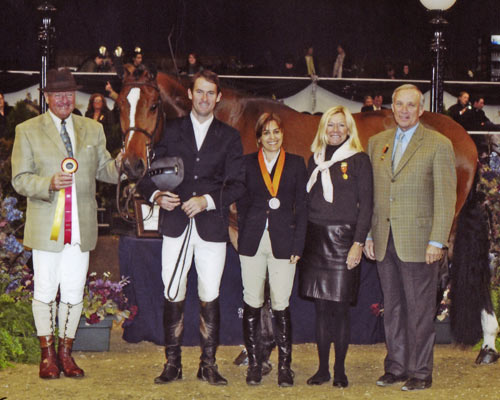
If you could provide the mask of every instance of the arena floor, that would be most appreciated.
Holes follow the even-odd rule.
[[[259,387],[248,387],[245,382],[246,367],[233,365],[233,361],[241,349],[237,346],[222,346],[218,352],[218,368],[229,381],[229,385],[224,387],[214,387],[197,380],[196,375],[199,359],[199,348],[186,346],[183,351],[183,380],[166,385],[155,385],[152,380],[161,372],[164,361],[163,348],[147,342],[131,344],[121,340],[122,328],[116,324],[112,329],[110,351],[101,353],[74,352],[75,360],[85,370],[86,376],[82,379],[61,378],[56,380],[46,381],[38,378],[38,365],[19,365],[0,371],[0,399],[14,400],[29,399],[66,399],[77,400],[81,399],[104,400],[149,399],[153,400],[228,399],[249,400],[268,399],[372,399],[500,399],[500,364],[485,366],[477,366],[473,363],[477,353],[469,349],[464,350],[451,345],[437,345],[435,351],[435,367],[433,388],[424,391],[411,393],[402,392],[399,385],[387,388],[379,388],[374,383],[383,372],[384,345],[351,345],[345,368],[351,385],[345,389],[334,388],[331,383],[313,387],[309,386],[304,382],[316,371],[317,361],[316,350],[313,344],[293,345],[293,368],[296,374],[296,385],[291,388],[279,388],[277,384],[276,367]],[[275,350],[270,358],[275,367],[277,356]]]

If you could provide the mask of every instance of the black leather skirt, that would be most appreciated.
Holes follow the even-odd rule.
[[[355,303],[358,295],[360,275],[360,266],[348,271],[346,262],[348,253],[353,243],[355,224],[321,225],[308,222],[304,252],[299,262],[299,292],[301,296],[328,300]]]

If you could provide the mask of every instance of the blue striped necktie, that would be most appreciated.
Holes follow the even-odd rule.
[[[62,119],[61,124],[61,129],[60,134],[66,149],[69,156],[69,157],[73,157],[73,151],[69,135],[66,128],[66,121]]]

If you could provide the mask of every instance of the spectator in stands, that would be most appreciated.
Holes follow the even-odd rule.
[[[484,97],[480,96],[476,96],[473,98],[472,105],[473,123],[472,130],[500,130],[498,125],[493,123],[486,115],[483,109],[485,104]]]
[[[91,118],[97,121],[103,125],[104,131],[106,137],[107,143],[106,147],[111,154],[117,147],[120,147],[120,138],[117,140],[113,140],[112,135],[112,128],[114,121],[113,114],[111,110],[107,107],[106,101],[103,95],[99,93],[95,93],[91,95],[89,100],[88,107],[85,113],[85,117]]]
[[[108,92],[108,96],[114,100],[115,101],[116,101],[119,95],[113,88],[109,81],[107,81],[105,87],[106,92]]]
[[[203,70],[204,69],[203,65],[198,61],[197,53],[192,52],[188,54],[187,60],[185,68],[181,70],[181,74],[186,74],[190,76],[191,76]]]
[[[376,111],[384,109],[386,109],[386,107],[383,107],[383,95],[379,93],[376,93],[373,98],[373,109]]]
[[[7,134],[6,129],[6,125],[7,117],[10,112],[12,109],[12,107],[8,105],[5,101],[4,96],[4,94],[0,92],[0,138],[4,138]]]
[[[345,60],[346,54],[344,49],[342,45],[340,43],[337,47],[337,56],[334,64],[333,71],[333,75],[331,75],[335,78],[342,78],[344,73],[345,64]]]
[[[95,57],[88,59],[82,64],[78,70],[80,72],[93,72],[97,73],[102,72],[111,72],[112,66],[112,62],[107,53],[106,47],[102,46],[98,49],[98,53]]]
[[[471,130],[478,131],[488,131],[486,130],[500,131],[500,125],[493,123],[486,115],[483,109],[485,104],[484,97],[480,96],[475,96],[472,101],[472,121]],[[475,143],[477,147],[479,153],[489,153],[488,148],[487,138],[483,135],[471,135],[471,137]]]
[[[313,77],[318,76],[317,67],[317,62],[314,56],[314,50],[313,46],[306,46],[304,56],[300,59],[297,66],[297,70],[299,75],[307,75]]]
[[[388,79],[396,79],[394,67],[390,64],[387,64],[386,67],[386,74],[385,78]]]
[[[464,91],[461,91],[457,100],[457,103],[449,108],[448,111],[449,116],[461,125],[467,130],[472,130],[474,126],[472,107],[469,100],[470,97],[468,93]]]
[[[386,108],[382,106],[383,102],[383,95],[379,93],[376,93],[373,97],[372,99],[372,96],[365,96],[364,100],[364,104],[361,110],[361,112],[374,111],[383,110],[381,109],[386,109]]]
[[[143,63],[143,55],[142,51],[140,47],[135,47],[132,60],[132,64],[137,68],[139,65]]]
[[[410,72],[410,66],[408,63],[404,63],[402,68],[401,79],[413,79]]]
[[[361,112],[366,112],[375,110],[374,109],[373,104],[373,100],[372,96],[368,95],[367,94],[364,98],[363,105],[361,109]]]
[[[297,74],[293,57],[291,55],[287,55],[285,58],[283,67],[281,70],[281,75],[284,76],[296,76]]]

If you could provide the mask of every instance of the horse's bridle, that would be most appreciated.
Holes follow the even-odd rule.
[[[157,91],[159,95],[158,100],[154,105],[156,105],[158,110],[155,125],[151,133],[145,129],[138,127],[130,127],[124,131],[122,131],[122,146],[125,151],[125,138],[129,132],[133,131],[142,133],[149,139],[149,143],[146,144],[146,157],[147,165],[143,176],[150,167],[152,156],[152,149],[156,136],[159,134],[158,129],[163,113],[162,101],[160,94],[160,90],[156,83],[155,84],[147,82],[131,82],[129,83],[124,83],[123,86],[131,86],[131,88],[145,86],[151,87]]]
[[[159,95],[158,100],[155,104],[157,107],[157,116],[154,128],[151,133],[145,129],[138,127],[130,127],[124,131],[122,131],[122,152],[125,152],[125,138],[129,132],[133,131],[142,133],[149,139],[149,143],[146,144],[146,157],[147,165],[142,175],[136,184],[128,191],[128,195],[126,195],[125,207],[123,210],[120,204],[121,180],[119,177],[117,184],[116,197],[116,203],[117,209],[122,219],[130,223],[136,223],[135,217],[132,217],[128,211],[130,202],[134,197],[137,183],[142,180],[147,172],[150,168],[151,160],[153,157],[153,153],[152,149],[156,136],[159,134],[158,129],[163,114],[163,110],[161,96]],[[145,86],[153,87],[160,95],[160,90],[156,83],[142,82],[131,82],[127,83],[124,83],[123,86],[131,86],[131,88]],[[120,167],[119,175],[121,176],[123,172],[123,164]]]

